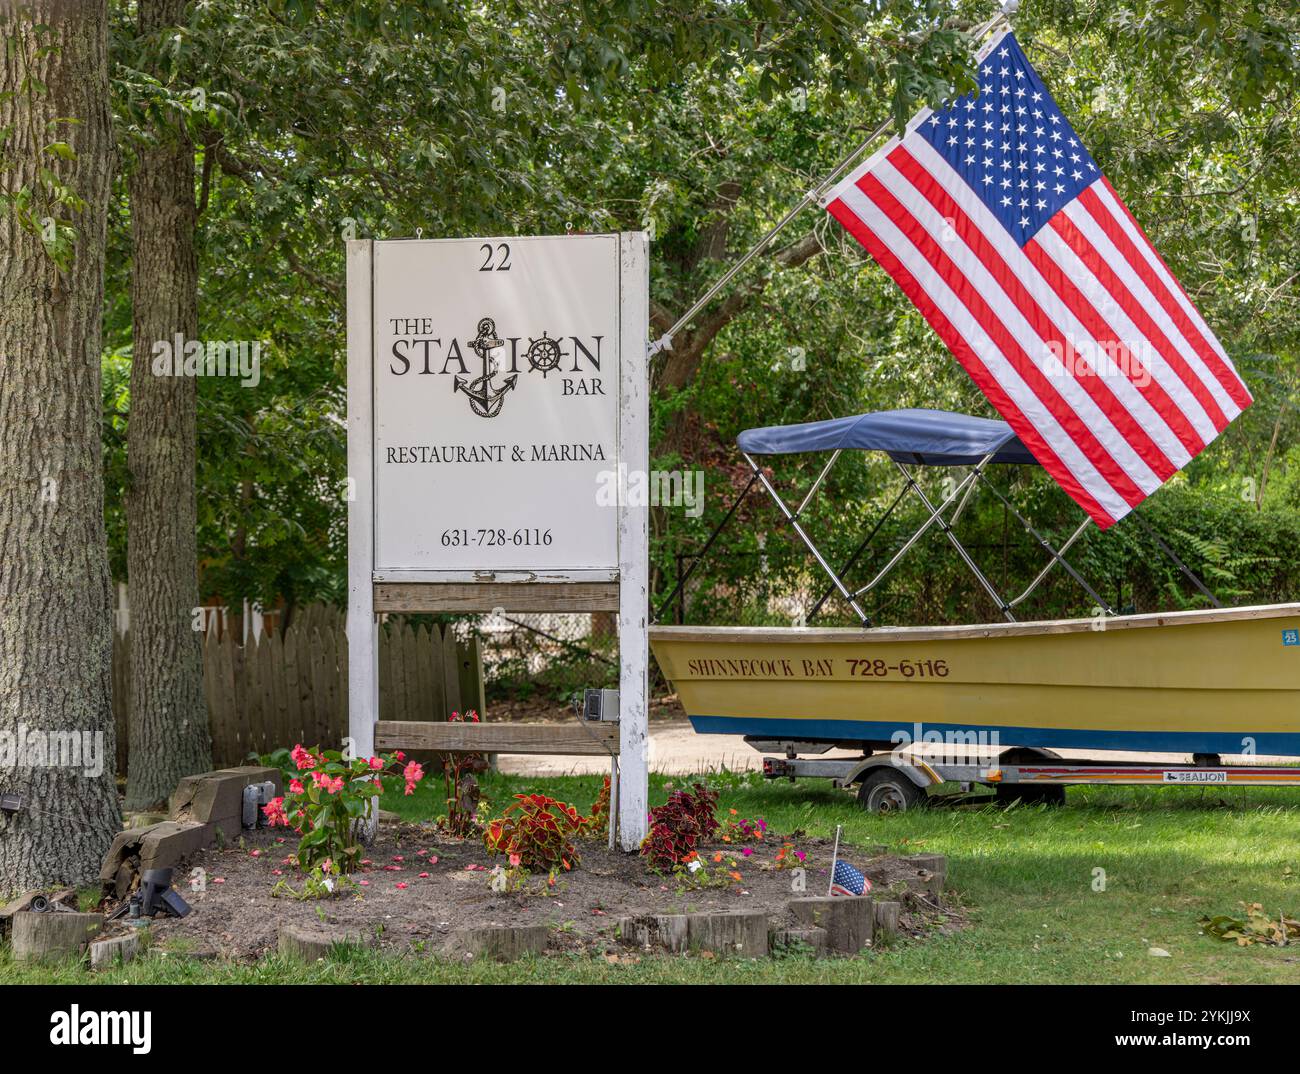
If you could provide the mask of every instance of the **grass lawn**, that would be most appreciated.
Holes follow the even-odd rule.
[[[765,784],[726,774],[712,779],[722,792],[721,807],[765,818],[778,833],[801,828],[811,835],[830,835],[840,822],[850,843],[885,843],[895,852],[939,852],[949,857],[949,883],[972,916],[964,932],[847,960],[815,962],[801,957],[741,963],[650,956],[634,964],[607,964],[603,959],[550,957],[507,965],[452,965],[428,959],[358,954],[306,969],[269,957],[250,965],[149,958],[93,978],[134,983],[468,982],[897,983],[1263,983],[1300,982],[1300,948],[1238,947],[1198,934],[1197,920],[1205,914],[1237,913],[1241,901],[1262,903],[1269,912],[1300,916],[1300,793],[1290,789],[1080,788],[1069,791],[1065,808],[933,808],[885,817],[867,816],[847,795],[821,783]],[[599,785],[597,777],[521,778],[490,775],[484,778],[485,794],[499,806],[512,793],[535,788],[587,809]],[[0,983],[50,981],[85,982],[89,975],[80,966],[25,968],[0,951]],[[440,779],[409,798],[389,796],[383,805],[414,820],[439,812]],[[665,778],[653,777],[652,805],[665,797]],[[1164,948],[1172,957],[1150,956],[1150,947]]]

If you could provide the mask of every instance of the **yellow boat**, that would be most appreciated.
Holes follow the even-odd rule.
[[[760,482],[832,582],[808,619],[835,593],[863,623],[863,628],[651,626],[650,647],[698,732],[741,735],[761,740],[849,744],[888,749],[920,740],[1016,747],[1300,756],[1300,603],[1225,609],[1158,535],[1156,542],[1213,607],[1189,611],[1120,615],[1064,558],[1091,522],[1087,519],[1055,549],[983,475],[987,465],[1035,463],[1005,422],[937,411],[902,410],[743,432],[737,442],[753,473],[744,493]],[[844,579],[871,537],[836,571],[820,553],[799,519],[841,452],[852,449],[885,451],[902,472],[909,492],[922,501],[928,518],[870,582],[854,590]],[[930,528],[939,528],[1002,611],[1006,623],[884,628],[872,625],[861,601]],[[977,486],[990,488],[1049,554],[1048,563],[1022,594],[1003,598],[960,542],[955,524]],[[1018,623],[1014,611],[1057,565],[1071,574],[1096,605],[1094,618]],[[829,452],[829,460],[797,507],[788,506],[753,456]],[[937,506],[929,500],[910,470],[917,465],[967,468],[966,475]],[[736,510],[737,500],[694,562],[698,564]],[[659,609],[662,615],[691,577],[689,570]]]
[[[1073,620],[940,627],[787,629],[732,627],[659,626],[650,628],[650,647],[698,732],[888,748],[921,740],[979,745],[1214,754],[1300,755],[1300,603]]]

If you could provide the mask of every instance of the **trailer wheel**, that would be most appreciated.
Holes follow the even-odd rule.
[[[1009,783],[996,785],[996,801],[1002,805],[1010,805],[1017,802],[1027,805],[1063,806],[1065,802],[1065,787],[1060,785],[1042,785]]]
[[[863,808],[873,813],[886,813],[899,812],[918,807],[925,801],[924,793],[904,774],[883,767],[874,769],[866,773],[858,785],[858,802]]]

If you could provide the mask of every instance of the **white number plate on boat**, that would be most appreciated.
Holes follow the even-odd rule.
[[[1179,771],[1164,771],[1163,776],[1163,782],[1181,784],[1228,784],[1228,772],[1220,770],[1181,770]]]

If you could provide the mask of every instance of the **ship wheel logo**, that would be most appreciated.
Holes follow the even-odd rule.
[[[563,356],[558,341],[549,337],[544,330],[543,336],[535,339],[530,339],[530,344],[526,352],[526,357],[532,370],[541,372],[544,379],[548,373],[557,369]]]
[[[478,321],[476,338],[469,345],[478,354],[481,364],[481,372],[479,376],[471,380],[461,376],[454,377],[453,392],[460,391],[468,397],[472,411],[482,418],[493,418],[501,412],[505,397],[517,384],[518,374],[512,374],[504,379],[498,387],[493,381],[499,370],[497,360],[491,356],[492,352],[504,346],[504,341],[498,337],[494,318],[484,317]]]

